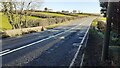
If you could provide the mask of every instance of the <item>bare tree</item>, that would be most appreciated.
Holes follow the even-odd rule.
[[[8,0],[5,2],[1,2],[1,3],[3,7],[3,11],[4,13],[7,17],[9,22],[12,26],[13,29],[20,28],[20,30],[23,26],[24,24],[24,27],[30,27],[28,25],[28,21],[29,19],[28,14],[30,14],[29,10],[35,8],[36,6],[37,8],[40,3],[33,4],[31,4],[37,0],[30,0],[24,1],[26,0],[22,0],[18,2],[16,1],[18,0]]]
[[[14,18],[13,11],[13,7],[12,2],[2,2],[4,14],[6,15],[10,24],[11,24],[13,29],[15,29]]]
[[[30,8],[30,4],[31,6],[32,1],[30,1],[27,6],[27,8],[25,12],[25,27],[29,27],[28,24],[28,11]]]
[[[31,14],[33,11],[39,9],[37,8],[41,8],[40,7],[42,3],[43,2],[38,2],[35,0],[31,0],[26,2],[27,7],[24,9],[26,10],[24,14],[25,14],[25,23],[26,27],[30,27],[28,25],[28,20],[29,20],[28,16],[32,16],[31,15]],[[29,11],[30,11],[30,12],[29,13]],[[29,14],[30,15],[28,15],[28,14]]]

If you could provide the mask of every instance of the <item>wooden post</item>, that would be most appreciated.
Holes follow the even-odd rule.
[[[109,48],[110,37],[111,27],[112,19],[112,15],[113,11],[112,13],[113,5],[112,7],[113,2],[109,2],[108,4],[107,15],[107,21],[105,22],[107,22],[105,35],[104,40],[103,48],[102,55],[102,61],[104,61],[108,60]]]

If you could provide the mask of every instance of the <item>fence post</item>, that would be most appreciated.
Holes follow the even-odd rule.
[[[108,60],[109,50],[109,46],[110,42],[109,44],[110,40],[110,34],[111,30],[112,16],[112,12],[113,6],[113,2],[109,2],[108,4],[107,15],[107,21],[105,22],[107,22],[105,35],[104,38],[103,48],[102,55],[102,61],[104,61]],[[109,1],[110,1],[111,0],[109,0]]]

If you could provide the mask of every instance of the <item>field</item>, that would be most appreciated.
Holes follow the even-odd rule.
[[[71,17],[73,16],[61,14],[60,13],[56,13],[44,12],[31,12],[35,14],[40,14],[52,16],[57,16],[64,17],[62,16]]]
[[[1,11],[0,14],[0,30],[5,29],[10,30],[8,29],[12,29],[12,27],[8,20],[6,15],[4,15]],[[58,16],[63,17],[61,16],[72,17],[68,15],[69,16],[62,14],[53,13],[45,12],[32,12],[35,14],[40,14],[52,16]],[[43,18],[34,17],[32,16],[28,16],[28,19],[32,20],[33,18],[33,20],[37,19],[41,19],[42,21]],[[24,15],[22,19],[24,20],[25,16]],[[15,16],[17,15],[13,15],[17,18],[15,18],[16,19],[18,18]],[[16,20],[15,21],[16,24]]]
[[[79,13],[78,16],[89,16],[87,14],[83,14]]]
[[[2,13],[0,13],[0,30],[3,29],[11,29],[12,27],[8,21],[7,17]]]
[[[0,30],[4,29],[7,30],[12,29],[12,27],[8,20],[6,15],[4,15],[1,11],[0,13]],[[66,14],[51,12],[53,13],[49,12],[31,12],[31,14],[40,15],[42,15],[44,17],[44,15],[49,17],[50,16],[57,17],[55,18],[59,17],[63,18],[61,17],[65,18],[63,17],[69,17],[70,18],[75,17],[68,14],[67,16]],[[47,18],[44,18],[35,16],[28,16],[28,20],[32,20],[36,21],[34,20],[40,20],[38,21],[45,19]],[[17,15],[14,15],[15,19],[15,23],[17,23],[17,20],[20,18],[15,16]],[[83,14],[77,14],[77,15],[82,17],[83,16],[87,16]],[[23,22],[25,20],[25,16],[23,16],[22,18]],[[55,23],[52,27],[55,25],[56,27]],[[51,29],[51,24],[50,27]],[[34,23],[35,22],[33,22],[33,23]],[[48,25],[48,27],[49,27],[49,26]]]
[[[6,30],[12,29],[12,27],[8,20],[7,16],[0,12],[0,30],[3,29],[8,29]],[[28,19],[43,19],[41,18],[35,17],[29,16],[28,15]],[[23,19],[24,21],[25,17],[24,15],[22,19]],[[13,16],[16,17],[15,19],[17,19],[17,18],[16,15]],[[15,20],[15,21],[16,21],[17,20]]]

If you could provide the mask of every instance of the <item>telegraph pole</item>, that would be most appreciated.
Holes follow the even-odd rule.
[[[109,2],[111,1],[109,0],[108,4],[107,15],[107,21],[105,22],[107,22],[105,35],[104,40],[103,46],[102,57],[102,61],[104,61],[108,60],[109,51],[110,37],[111,27],[112,19],[113,11],[112,13],[113,10],[111,9],[115,8],[113,6],[113,2]]]

